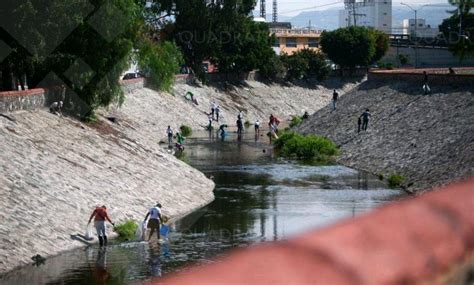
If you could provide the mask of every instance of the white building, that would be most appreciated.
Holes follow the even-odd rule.
[[[402,26],[403,34],[406,35],[411,35],[415,36],[415,34],[420,38],[432,38],[436,37],[439,33],[439,29],[438,28],[434,28],[429,25],[426,24],[426,20],[424,19],[417,19],[416,22],[416,30],[415,27],[415,19],[406,19],[402,21]]]
[[[340,27],[359,26],[371,27],[385,32],[390,34],[392,31],[392,0],[345,0],[346,5],[345,9],[340,11],[339,18],[339,23]]]

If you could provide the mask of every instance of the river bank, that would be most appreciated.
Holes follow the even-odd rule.
[[[220,106],[220,122],[213,121],[213,127],[217,129],[220,124],[224,123],[230,126],[235,126],[239,111],[243,112],[244,122],[248,121],[252,124],[258,119],[265,127],[271,113],[284,121],[288,121],[294,116],[301,116],[306,111],[313,113],[329,105],[332,95],[333,89],[337,89],[342,93],[348,92],[360,83],[359,81],[341,81],[337,79],[331,79],[323,85],[294,85],[266,84],[256,81],[246,81],[238,85],[221,84],[208,86],[200,86],[181,83],[176,83],[170,93],[164,92],[158,92],[148,88],[134,90],[128,94],[124,105],[119,108],[111,108],[102,111],[102,115],[116,118],[126,125],[128,121],[136,122],[129,129],[135,128],[139,131],[145,131],[141,137],[149,139],[147,143],[153,143],[166,136],[166,129],[169,124],[174,130],[178,130],[181,125],[188,125],[194,130],[204,130],[208,123],[208,116],[213,101]],[[185,97],[187,92],[193,93],[198,102],[197,106]]]
[[[317,112],[296,129],[305,134],[313,133],[325,136],[336,142],[342,148],[338,162],[350,167],[364,170],[386,178],[394,174],[402,175],[405,179],[402,185],[409,191],[417,191],[445,184],[474,174],[474,101],[472,86],[462,87],[438,86],[429,97],[421,95],[420,87],[406,82],[378,83],[367,81],[339,99],[337,110],[333,112],[326,108]],[[367,107],[372,115],[367,131],[357,132],[357,119]]]
[[[348,91],[358,83],[329,82],[326,87],[318,86],[310,88],[298,86],[267,85],[257,82],[248,82],[238,86],[193,86],[181,83],[176,83],[171,94],[141,88],[129,89],[124,105],[119,108],[113,107],[99,111],[99,124],[85,124],[74,119],[50,114],[46,109],[8,113],[8,118],[0,116],[0,138],[2,149],[0,160],[1,177],[0,214],[2,221],[0,228],[0,273],[32,262],[31,257],[37,254],[47,257],[87,244],[82,238],[90,214],[96,205],[107,204],[113,222],[120,222],[128,219],[141,220],[148,208],[157,201],[162,202],[164,214],[174,218],[184,215],[207,204],[212,201],[214,184],[201,173],[175,158],[161,147],[158,142],[165,136],[165,130],[168,124],[177,129],[182,123],[201,130],[206,123],[211,101],[221,105],[223,121],[232,126],[238,111],[243,111],[246,120],[252,121],[258,118],[263,124],[272,112],[285,121],[306,111],[311,113],[326,106],[330,102],[331,87]],[[193,92],[199,102],[198,106],[183,97],[188,91]]]

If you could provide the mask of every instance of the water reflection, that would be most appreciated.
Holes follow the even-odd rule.
[[[214,179],[216,184],[215,201],[206,207],[189,215],[174,225],[166,243],[135,242],[109,245],[105,250],[95,246],[70,252],[47,260],[45,264],[37,268],[25,267],[14,271],[0,277],[0,284],[128,284],[182,270],[183,266],[194,262],[205,263],[210,262],[230,248],[246,246],[253,243],[286,239],[309,230],[327,225],[345,217],[351,217],[367,211],[381,204],[404,196],[401,191],[389,190],[376,177],[341,166],[304,166],[279,160],[274,157],[267,140],[255,138],[254,133],[247,133],[240,137],[231,132],[222,142],[216,132],[205,132],[192,139],[188,140],[185,153],[182,158]]]

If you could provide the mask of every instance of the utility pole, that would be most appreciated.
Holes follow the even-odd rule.
[[[418,25],[417,14],[417,10],[412,7],[409,5],[405,3],[399,3],[402,5],[406,6],[413,11],[414,11],[415,15],[415,27],[414,31],[415,41],[415,70],[418,66],[418,40],[417,29]]]
[[[278,11],[277,0],[273,0],[273,10],[272,19],[273,23],[279,22],[278,21]]]
[[[261,0],[260,3],[260,17],[264,18],[265,20],[266,18],[266,2],[265,0]]]
[[[356,5],[355,1],[352,5],[352,12],[354,19],[354,26],[358,27],[357,26],[357,20],[356,9]]]

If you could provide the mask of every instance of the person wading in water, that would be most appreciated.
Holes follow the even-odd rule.
[[[94,217],[94,223],[97,233],[99,241],[100,246],[106,246],[107,244],[106,225],[106,221],[110,222],[114,227],[116,225],[113,223],[108,215],[106,206],[104,205],[96,208],[91,215],[88,223],[89,225],[91,221]]]
[[[156,230],[158,241],[160,238],[160,226],[162,219],[161,213],[161,209],[162,205],[158,203],[148,211],[145,217],[144,222],[146,222],[148,218],[150,218],[148,222],[147,226],[150,230],[149,236],[149,240],[150,240],[155,230]]]

